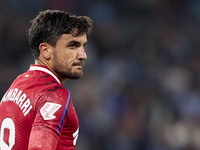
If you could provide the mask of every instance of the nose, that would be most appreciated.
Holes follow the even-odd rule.
[[[77,57],[78,57],[79,60],[86,60],[87,59],[87,55],[85,51],[84,47],[80,47],[78,53]]]

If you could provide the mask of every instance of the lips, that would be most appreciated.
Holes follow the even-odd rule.
[[[84,62],[75,62],[74,61],[73,66],[83,66],[84,64]]]

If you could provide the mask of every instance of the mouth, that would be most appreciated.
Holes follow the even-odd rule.
[[[84,64],[84,62],[75,62],[71,65],[74,66],[81,67],[82,68]]]

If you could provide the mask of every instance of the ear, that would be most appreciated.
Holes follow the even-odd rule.
[[[51,59],[52,50],[50,45],[46,43],[41,43],[39,46],[39,48],[41,56],[47,60]]]

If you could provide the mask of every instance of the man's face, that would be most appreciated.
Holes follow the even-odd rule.
[[[61,79],[78,79],[83,75],[83,71],[82,71],[84,63],[84,60],[88,58],[87,57],[84,47],[85,47],[87,42],[87,38],[86,35],[83,35],[75,37],[70,34],[63,34],[59,39],[57,42],[55,47],[53,47],[52,65],[52,69],[54,70]]]

